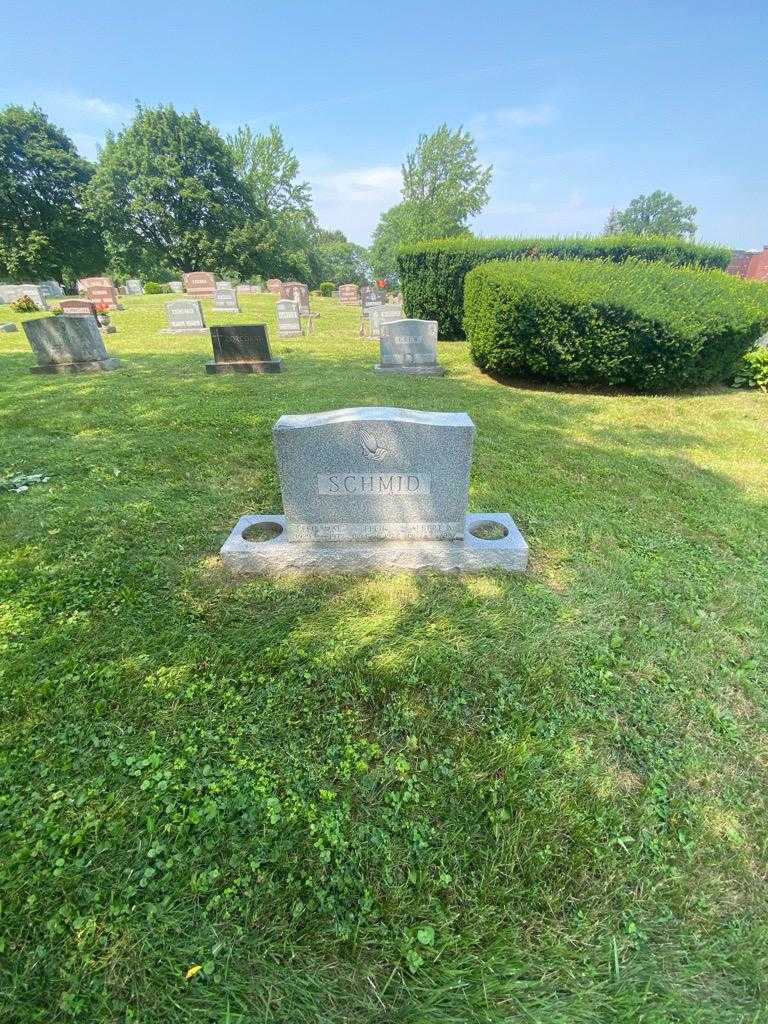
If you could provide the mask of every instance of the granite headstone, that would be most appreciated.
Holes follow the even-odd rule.
[[[277,373],[283,370],[282,360],[273,358],[269,344],[266,324],[257,325],[215,326],[210,328],[214,359],[206,364],[206,372],[211,374],[232,372],[251,373]]]
[[[380,361],[375,368],[377,372],[429,376],[443,376],[445,371],[437,362],[437,339],[438,325],[436,321],[430,321],[414,319],[402,319],[383,324],[380,329]]]
[[[280,279],[269,279],[266,283],[267,291],[272,294],[280,295],[282,283]]]
[[[182,278],[184,290],[189,294],[195,297],[213,297],[215,293],[216,280],[214,273],[204,272],[192,272],[183,274]]]
[[[217,285],[214,296],[214,301],[212,307],[212,311],[227,312],[240,312],[240,307],[235,289],[230,286]]]
[[[528,548],[509,515],[468,513],[468,490],[475,426],[466,413],[425,412],[385,407],[345,409],[315,414],[281,416],[272,430],[284,515],[243,515],[221,550],[223,562],[235,572],[330,571],[357,572],[400,569],[474,570],[495,567],[517,572],[526,568]],[[272,539],[248,538],[255,530]],[[487,539],[490,526],[498,539]]]
[[[350,305],[355,305],[359,303],[359,290],[357,284],[342,284],[338,290],[338,297],[341,304]]]
[[[125,282],[125,291],[126,295],[140,295],[144,294],[144,289],[139,279],[130,279]]]
[[[206,333],[201,304],[198,299],[185,298],[164,303],[168,324],[166,328],[161,329],[160,333],[167,334],[196,333]]]
[[[279,337],[289,337],[301,335],[302,331],[299,308],[298,303],[291,300],[279,300],[276,305],[276,312]]]
[[[92,317],[55,316],[46,318],[24,321],[23,328],[28,340],[38,359],[38,365],[30,369],[34,373],[72,373],[115,369],[119,364],[119,360],[108,356],[96,319]]]
[[[169,281],[169,287],[172,293],[183,293],[184,290],[182,281]]]

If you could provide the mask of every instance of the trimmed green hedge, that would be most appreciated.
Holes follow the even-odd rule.
[[[620,386],[652,392],[703,385],[731,379],[736,363],[768,327],[768,288],[762,283],[747,281],[719,272],[632,260],[617,264],[601,260],[541,260],[494,262],[471,270],[465,281],[465,321],[472,357],[480,368],[503,375],[579,385]]]
[[[440,339],[463,338],[463,293],[465,276],[474,266],[497,259],[518,259],[546,256],[568,259],[605,259],[618,263],[630,258],[664,262],[677,266],[691,265],[709,269],[725,269],[730,259],[730,250],[724,247],[696,244],[659,236],[601,236],[530,238],[475,238],[463,236],[403,246],[398,251],[397,260],[405,308],[409,316],[438,321]]]

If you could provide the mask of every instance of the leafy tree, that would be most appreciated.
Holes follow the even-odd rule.
[[[444,124],[429,136],[421,134],[414,152],[407,155],[402,169],[403,179],[403,198],[406,203],[412,203],[416,218],[423,217],[428,226],[442,222],[456,234],[465,228],[468,217],[478,214],[489,201],[488,189],[492,176],[492,167],[483,167],[478,163],[475,143],[471,135],[460,128],[453,132]]]
[[[697,227],[693,219],[697,212],[696,206],[685,205],[671,193],[657,190],[648,195],[641,195],[632,200],[627,208],[622,211],[612,210],[605,228],[605,234],[618,234],[623,233],[664,235],[682,238],[691,238],[695,235]]]
[[[0,113],[0,276],[19,281],[51,278],[72,282],[76,277],[98,272],[103,266],[105,258],[97,227],[83,210],[83,191],[93,173],[93,166],[79,156],[73,143],[62,130],[52,124],[39,108],[26,109],[20,106],[9,106]]]
[[[139,105],[133,123],[115,137],[110,132],[100,156],[97,171],[88,188],[88,204],[102,225],[111,267],[118,273],[138,273],[148,266],[170,266],[186,272],[198,269],[222,270],[225,262],[229,234],[245,223],[248,204],[244,189],[236,175],[231,151],[214,128],[202,120],[197,111],[181,115],[171,105],[148,108]]]
[[[263,215],[276,214],[289,210],[300,211],[312,216],[310,188],[308,182],[298,182],[299,162],[293,151],[286,146],[281,131],[276,125],[272,125],[266,134],[254,134],[249,126],[242,126],[227,141],[233,156],[237,175],[246,187],[251,201],[256,209]]]
[[[403,178],[403,201],[384,213],[374,232],[371,250],[371,261],[376,276],[385,278],[394,283],[397,278],[395,255],[397,247],[402,244],[468,233],[467,219],[481,211],[489,199],[488,191],[493,169],[478,164],[475,144],[470,134],[460,128],[454,133],[444,124],[429,136],[421,135],[413,153],[408,154],[402,168]]]
[[[351,282],[361,284],[369,282],[372,278],[372,274],[368,251],[363,246],[347,241],[342,232],[321,232],[322,237],[341,235],[341,239],[323,243],[317,246],[320,279],[338,284]]]
[[[308,283],[320,281],[317,247],[317,223],[311,204],[311,193],[308,183],[298,180],[299,162],[293,151],[286,146],[280,129],[273,124],[266,134],[254,134],[248,125],[241,127],[227,140],[238,178],[244,190],[248,206],[247,223],[230,237],[230,262],[244,275],[280,276],[299,279]]]

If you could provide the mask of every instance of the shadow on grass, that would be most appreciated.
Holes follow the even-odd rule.
[[[96,1020],[130,1006],[140,1020],[157,1021],[204,1007],[222,1019],[230,1003],[271,1020],[375,1020],[382,1012],[460,1020],[462,1011],[507,1013],[511,993],[525,1007],[575,1001],[591,988],[607,1008],[616,1002],[605,986],[606,949],[638,983],[635,1009],[669,1004],[682,1014],[702,997],[686,988],[686,961],[716,976],[712,1008],[751,1004],[757,999],[738,963],[736,936],[700,949],[701,935],[722,936],[728,919],[748,921],[756,896],[747,835],[755,802],[757,721],[728,715],[725,695],[766,662],[766,503],[679,452],[682,443],[706,442],[706,432],[606,422],[600,397],[490,391],[488,382],[470,374],[428,383],[351,374],[369,355],[334,362],[302,349],[280,378],[205,378],[198,350],[145,357],[126,371],[41,385],[31,376],[11,380],[3,417],[6,459],[42,459],[52,485],[0,499],[6,522],[2,632],[6,810],[18,825],[8,839],[6,928],[16,967],[11,1009],[52,1008],[77,997]],[[533,571],[525,576],[398,575],[231,581],[216,564],[217,547],[241,512],[280,510],[269,430],[280,412],[328,408],[379,403],[470,411],[478,426],[471,495],[472,509],[513,512],[533,548]],[[204,959],[205,987],[185,984],[182,972]],[[711,778],[702,792],[689,781],[703,764]],[[519,979],[543,970],[553,985]],[[57,956],[42,955],[54,935]]]

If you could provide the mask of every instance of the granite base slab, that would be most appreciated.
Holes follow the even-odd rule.
[[[103,360],[95,360],[67,363],[50,363],[31,367],[29,372],[37,374],[69,374],[104,371],[112,370],[118,368],[121,364],[119,359],[111,357]]]
[[[380,364],[376,364],[374,368],[377,373],[426,376],[441,376],[445,375],[445,371],[444,367],[438,365],[430,366],[387,366]]]
[[[511,572],[523,572],[527,569],[529,548],[511,517],[505,513],[472,513],[467,515],[464,539],[448,541],[366,541],[324,545],[293,544],[286,539],[286,518],[281,515],[243,515],[220,550],[221,561],[232,573],[264,575],[287,573],[361,573],[398,570],[428,570],[446,572],[475,572],[493,569]],[[242,536],[248,528],[259,523],[281,529],[279,535],[265,541],[249,541]],[[484,540],[472,534],[483,524],[493,524],[506,530],[506,535],[501,540]]]
[[[164,328],[159,331],[160,334],[209,334],[209,329],[206,327],[184,327],[182,328]]]
[[[260,361],[244,361],[222,362],[210,361],[206,363],[206,373],[210,374],[233,373],[278,373],[283,371],[283,361],[279,359]]]

